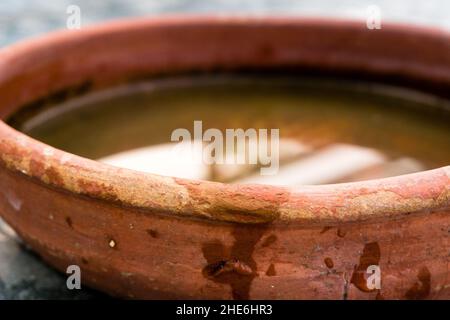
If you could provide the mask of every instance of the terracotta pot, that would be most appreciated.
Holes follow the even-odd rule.
[[[116,168],[60,151],[32,139],[0,121],[0,213],[28,244],[50,264],[64,272],[71,263],[81,266],[83,283],[117,296],[136,298],[275,299],[375,299],[450,299],[449,255],[450,241],[450,166],[420,173],[358,183],[290,188],[255,185],[231,185],[158,176]],[[287,69],[291,71],[342,74],[397,83],[420,88],[445,97],[450,93],[450,37],[448,33],[405,26],[383,25],[383,30],[368,30],[361,22],[335,22],[327,20],[172,17],[116,22],[79,31],[58,33],[3,49],[0,53],[0,116],[4,119],[23,105],[40,104],[59,98],[147,77],[188,72]],[[367,288],[367,269],[371,265],[380,265],[382,290]]]

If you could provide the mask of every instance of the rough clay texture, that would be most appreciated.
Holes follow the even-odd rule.
[[[111,167],[59,151],[29,138],[0,122],[0,214],[36,252],[52,265],[64,272],[69,264],[81,265],[85,284],[117,296],[135,298],[272,299],[330,298],[335,299],[450,299],[449,267],[450,207],[450,167],[404,176],[366,182],[294,189],[253,185],[232,185],[155,176]],[[401,80],[412,86],[419,85],[444,97],[450,90],[450,36],[442,32],[384,25],[382,32],[370,32],[355,23],[328,22],[317,20],[263,19],[167,18],[120,22],[75,33],[61,33],[0,51],[0,117],[5,118],[22,105],[53,94],[94,90],[125,81],[175,72],[248,69],[301,68]],[[373,290],[367,287],[367,267],[378,264],[382,271],[382,290]]]

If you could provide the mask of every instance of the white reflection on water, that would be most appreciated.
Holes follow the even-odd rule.
[[[347,144],[332,144],[315,150],[307,145],[290,139],[282,140],[280,142],[280,162],[281,166],[277,174],[266,176],[260,174],[258,165],[220,164],[207,165],[199,161],[190,161],[194,159],[202,159],[201,149],[196,151],[200,154],[193,154],[196,148],[181,148],[175,155],[173,152],[175,143],[162,144],[123,152],[100,159],[100,161],[115,166],[143,172],[189,179],[212,180],[226,182],[296,186],[303,185],[312,185],[357,181],[401,175],[421,171],[426,168],[417,160],[405,157],[396,159],[390,159],[378,150]]]

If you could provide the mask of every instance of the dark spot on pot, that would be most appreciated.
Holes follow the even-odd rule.
[[[151,237],[157,239],[155,238],[159,238],[159,233],[155,230],[151,229],[147,229],[146,231]]]
[[[320,234],[323,234],[332,229],[332,227],[326,226],[328,227],[324,227],[321,231]]]
[[[426,267],[422,267],[424,268],[421,268],[417,276],[418,277],[418,281],[406,292],[405,297],[406,299],[413,300],[421,300],[425,299],[429,295],[431,287],[431,273],[430,273],[428,268]]]
[[[273,263],[271,264],[270,265],[267,271],[266,270],[266,275],[270,277],[275,276],[276,276],[276,273],[275,266]]]
[[[342,238],[346,236],[346,231],[345,231],[340,228],[338,228],[337,233],[338,237],[341,237]]]
[[[267,237],[262,244],[262,247],[268,247],[277,241],[277,236],[275,235],[271,235]]]
[[[381,254],[379,245],[376,241],[365,245],[362,255],[360,257],[359,263],[354,269],[351,279],[350,283],[354,285],[360,290],[364,292],[371,292],[377,290],[375,289],[370,290],[367,286],[367,269],[372,265],[379,265]]]
[[[88,260],[84,258],[81,259],[81,260],[83,264],[88,264]]]
[[[242,226],[236,226],[232,233],[235,239],[233,245],[227,250],[222,243],[217,241],[209,243],[203,245],[202,250],[207,263],[206,267],[203,270],[203,275],[209,279],[218,283],[229,284],[232,290],[232,295],[234,299],[243,300],[248,300],[252,281],[257,275],[257,266],[253,256],[256,245],[260,240],[267,228],[267,224],[262,225]]]
[[[67,224],[70,228],[73,228],[73,223],[71,218],[70,217],[66,217],[65,220]]]
[[[327,268],[332,269],[334,267],[334,263],[332,259],[328,257],[324,259],[324,262],[327,267]]]

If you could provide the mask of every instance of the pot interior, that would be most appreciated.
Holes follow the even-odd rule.
[[[323,184],[356,181],[406,174],[448,165],[450,161],[450,110],[448,101],[412,90],[375,83],[332,78],[308,77],[279,74],[237,74],[175,76],[122,85],[105,90],[90,93],[40,108],[23,108],[11,116],[8,121],[12,126],[37,139],[57,148],[82,156],[122,167],[164,175],[225,182],[263,183],[281,185]],[[226,129],[255,129],[260,140],[259,129],[267,129],[269,138],[273,129],[279,129],[278,159],[279,164],[275,174],[261,175],[261,168],[269,166],[258,159],[257,163],[248,164],[251,141],[247,139],[244,150],[233,147],[233,156],[245,152],[246,164],[216,162],[211,164],[193,160],[206,149],[180,148],[174,153],[175,142],[171,141],[172,132],[180,128],[188,129],[194,139],[194,121],[202,121],[202,133],[211,128],[218,129],[223,135],[222,153],[227,156]],[[272,151],[275,145],[268,139],[267,157],[276,156]],[[207,146],[211,141],[203,141],[200,145]]]

